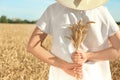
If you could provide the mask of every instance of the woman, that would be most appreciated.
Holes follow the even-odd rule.
[[[29,41],[28,46],[28,51],[37,57],[41,60],[51,65],[49,75],[49,80],[73,80],[76,74],[78,75],[76,76],[82,78],[82,80],[111,80],[111,76],[109,64],[109,60],[117,58],[120,56],[120,32],[118,26],[113,19],[107,9],[103,6],[102,5],[108,0],[57,0],[57,2],[49,6],[45,12],[43,14],[36,24],[37,27],[35,29]],[[84,41],[80,45],[82,49],[81,51],[75,51],[75,49],[72,44],[71,40],[65,37],[71,35],[70,28],[69,30],[70,25],[77,23],[82,18],[84,24],[88,21],[94,21],[95,23],[90,25],[90,27],[87,33],[87,35]],[[51,53],[42,47],[42,43],[47,35],[48,34],[49,34],[53,37]],[[112,46],[109,46],[108,41],[110,41],[111,45]],[[73,61],[77,59],[77,63]]]

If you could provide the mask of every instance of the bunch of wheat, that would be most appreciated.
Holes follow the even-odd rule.
[[[82,19],[76,24],[74,24],[70,26],[70,29],[72,33],[71,35],[72,36],[66,37],[70,39],[73,45],[77,52],[80,48],[80,44],[82,43],[86,36],[90,25],[92,23],[96,23],[92,21],[88,21],[84,26],[83,23]],[[80,78],[78,78],[77,73],[75,76],[76,80],[80,80]],[[75,63],[76,63],[76,62],[75,61]]]
[[[81,42],[82,43],[86,36],[86,34],[89,28],[91,22],[92,23],[96,23],[92,21],[88,21],[84,26],[82,20],[82,19],[76,24],[72,24],[74,25],[70,26],[70,30],[72,31],[72,35],[70,37],[66,37],[68,38],[72,41],[73,45],[77,51],[80,47]]]

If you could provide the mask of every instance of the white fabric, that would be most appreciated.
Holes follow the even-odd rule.
[[[64,60],[70,62],[72,62],[71,58],[71,54],[74,50],[73,46],[71,42],[66,36],[70,36],[71,33],[69,28],[68,27],[72,24],[76,23],[82,18],[84,22],[84,23],[88,21],[93,21],[97,22],[95,24],[91,24],[90,28],[84,41],[81,45],[84,50],[89,51],[97,51],[102,50],[106,48],[108,48],[108,37],[114,35],[119,29],[117,25],[106,8],[102,6],[92,10],[85,11],[81,10],[81,11],[70,9],[59,4],[60,3],[57,3],[50,5],[36,24],[38,28],[39,28],[43,31],[53,36],[53,41],[52,48],[51,52],[55,55]],[[109,65],[109,61],[98,61],[100,62],[91,63],[89,62],[84,64],[83,73],[83,80],[111,80],[111,74]],[[52,66],[50,67],[49,80],[74,80],[74,77],[71,76],[66,73],[62,70],[56,67]]]

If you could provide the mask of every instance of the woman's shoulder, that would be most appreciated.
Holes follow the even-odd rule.
[[[97,15],[100,15],[104,17],[105,18],[109,15],[109,11],[107,7],[105,6],[101,6],[93,10],[94,13],[100,13]]]
[[[97,8],[96,9],[101,12],[105,12],[108,11],[107,7],[105,6],[101,6]]]

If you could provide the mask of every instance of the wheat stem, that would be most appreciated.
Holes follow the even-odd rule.
[[[80,49],[80,45],[84,40],[86,36],[89,29],[89,27],[91,23],[96,23],[92,21],[85,22],[87,23],[84,25],[83,26],[82,18],[77,24],[73,24],[70,28],[70,29],[72,33],[73,34],[69,37],[67,38],[71,40],[75,49],[78,50]],[[81,80],[81,79],[77,77],[77,74],[75,74],[75,76],[76,80]]]

